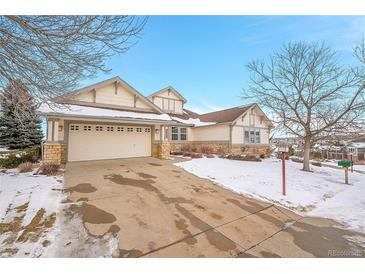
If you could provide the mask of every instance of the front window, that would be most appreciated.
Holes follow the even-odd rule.
[[[186,141],[187,139],[187,128],[181,127],[171,127],[171,140],[176,141]]]
[[[261,133],[259,128],[246,128],[244,131],[244,142],[250,144],[260,144],[261,142]]]
[[[172,132],[171,139],[174,140],[178,140],[178,127],[172,127]]]

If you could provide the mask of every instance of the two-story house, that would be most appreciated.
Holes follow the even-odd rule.
[[[146,97],[119,77],[115,77],[54,99],[51,104],[43,104],[39,110],[47,119],[47,137],[43,147],[43,161],[61,164],[70,161],[80,161],[154,156],[163,159],[168,158],[171,150],[179,149],[182,144],[189,144],[199,150],[202,145],[211,147],[216,151],[220,146],[231,152],[265,153],[269,145],[269,135],[272,124],[257,104],[246,105],[200,115],[184,108],[187,101],[179,92],[172,87],[165,88]]]

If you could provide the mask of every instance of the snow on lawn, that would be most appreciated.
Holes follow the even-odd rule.
[[[305,212],[309,215],[332,218],[354,229],[365,231],[365,175],[357,173],[349,173],[350,185],[344,184],[344,171],[331,168],[311,166],[313,172],[307,172],[301,171],[302,165],[291,161],[286,161],[287,181],[287,196],[282,196],[281,161],[273,158],[267,159],[261,162],[236,161],[232,160],[217,158],[202,158],[174,164],[200,177],[209,179],[227,188],[244,195],[279,204],[299,212]]]
[[[15,169],[4,172],[0,172],[0,257],[98,257],[103,256],[110,257],[114,256],[118,251],[118,242],[116,238],[108,234],[103,237],[98,238],[92,237],[87,233],[79,216],[72,216],[68,210],[70,204],[63,203],[67,197],[63,189],[63,180],[62,176],[49,177],[42,175],[34,175],[31,173],[20,173]]]

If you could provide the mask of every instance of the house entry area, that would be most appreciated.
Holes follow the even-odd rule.
[[[121,158],[144,157],[151,156],[151,127],[142,126],[122,125],[98,124],[81,124],[71,123],[68,127],[69,132],[68,149],[68,161],[81,161],[92,160],[115,159]]]

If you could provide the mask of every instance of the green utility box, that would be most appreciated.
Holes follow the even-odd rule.
[[[354,164],[350,161],[344,160],[340,160],[342,161],[338,161],[338,166],[346,167],[350,167]]]

